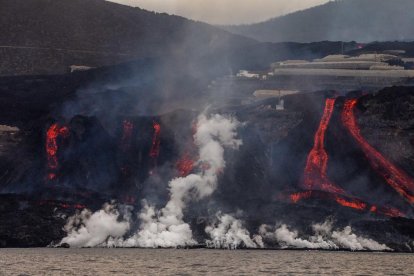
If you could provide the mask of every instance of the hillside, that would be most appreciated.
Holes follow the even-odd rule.
[[[282,42],[286,41],[299,42],[308,42],[328,40],[333,41],[355,41],[364,42],[379,41],[410,40],[414,40],[414,30],[411,23],[414,22],[414,1],[410,0],[337,0],[326,4],[273,19],[258,24],[235,26],[225,26],[224,29],[232,32],[253,38],[260,41],[275,42]]]
[[[237,36],[207,24],[191,21],[181,17],[164,14],[160,14],[100,0],[0,0],[0,68],[0,75],[65,73],[70,65],[82,65],[95,66],[110,65],[125,61],[147,57],[156,57],[173,54],[177,56],[201,56],[212,53],[218,54],[230,48],[255,44],[253,40]]]

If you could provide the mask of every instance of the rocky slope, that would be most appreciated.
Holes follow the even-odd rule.
[[[0,245],[4,247],[29,246],[44,246],[63,237],[62,227],[67,216],[86,206],[93,210],[99,209],[102,204],[112,199],[138,207],[140,201],[150,190],[157,189],[160,202],[166,199],[167,191],[166,182],[176,173],[173,165],[181,156],[182,151],[191,144],[191,122],[198,112],[176,111],[159,116],[133,116],[113,118],[114,122],[119,122],[116,129],[111,129],[108,124],[103,127],[100,121],[106,117],[75,116],[68,121],[59,120],[68,126],[71,134],[62,147],[59,159],[62,165],[57,182],[52,185],[44,180],[46,161],[44,151],[45,133],[51,122],[42,118],[53,117],[54,112],[47,108],[43,115],[28,125],[22,124],[17,118],[9,117],[9,123],[20,126],[25,139],[3,134],[2,148],[19,148],[18,152],[11,150],[0,156],[3,164],[10,163],[7,159],[26,166],[16,165],[11,172],[2,167],[2,191],[14,191],[12,195],[4,195],[0,203]],[[335,96],[331,91],[286,98],[286,111],[278,111],[267,108],[275,103],[270,100],[246,106],[241,106],[215,111],[232,114],[247,123],[239,133],[244,143],[240,151],[231,153],[228,157],[226,170],[220,178],[218,190],[212,197],[213,205],[206,201],[186,211],[185,216],[190,221],[197,237],[202,240],[205,235],[203,230],[212,212],[217,208],[225,213],[243,209],[243,219],[253,234],[261,224],[285,223],[298,230],[302,238],[311,235],[310,225],[331,218],[335,218],[335,228],[351,225],[357,234],[372,238],[398,251],[411,251],[406,244],[411,242],[413,220],[405,218],[395,218],[338,205],[329,193],[294,204],[289,198],[290,193],[302,190],[301,181],[305,164],[321,117],[325,98]],[[338,98],[332,121],[327,131],[326,148],[329,155],[328,175],[330,179],[356,196],[371,203],[394,203],[411,217],[410,208],[370,167],[358,147],[347,135],[341,124],[341,112],[345,98]],[[412,88],[388,88],[375,95],[366,95],[361,98],[358,108],[358,121],[366,139],[392,160],[410,173],[412,166],[405,156],[411,154],[413,147],[407,146],[392,155],[390,149],[397,149],[392,143],[404,145],[411,135],[411,116],[405,115],[410,112]],[[152,161],[143,157],[148,155],[152,137],[152,125],[154,121],[161,122],[161,154],[157,162],[162,170],[161,180],[149,179]],[[137,128],[127,155],[119,144],[122,139],[122,122],[125,118],[133,123]]]
[[[343,1],[329,1],[328,3],[305,10],[297,12],[256,24],[235,26],[227,26],[223,29],[242,35],[253,38],[259,41],[274,42],[292,41],[293,42],[307,42],[328,40],[333,41],[351,41],[355,40],[361,42],[381,41],[410,40],[414,38],[414,34],[410,27],[410,23],[413,19],[413,15],[408,11],[414,8],[413,2],[409,0],[397,0],[393,1],[381,0],[347,0]]]

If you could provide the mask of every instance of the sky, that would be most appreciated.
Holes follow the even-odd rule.
[[[303,9],[328,2],[330,0],[110,0],[110,1],[128,5],[135,6],[152,11],[163,12],[183,16],[188,18],[213,24],[244,24],[260,22],[271,18],[290,13],[294,11]]]

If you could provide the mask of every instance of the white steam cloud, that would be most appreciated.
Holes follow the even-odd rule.
[[[230,215],[226,214],[225,215],[217,214],[218,223],[206,227],[205,232],[210,236],[211,240],[206,241],[207,247],[211,248],[224,249],[236,249],[240,247],[253,248],[263,248],[264,246],[261,236],[256,235],[251,238],[248,230],[244,228],[242,222]]]
[[[122,221],[117,221],[121,216],[116,208],[110,204],[106,204],[102,209],[94,213],[87,209],[85,209],[81,212],[76,214],[68,219],[68,221],[64,229],[69,234],[60,242],[69,244],[72,247],[90,247],[105,246],[106,242],[111,238],[120,238],[126,234],[130,227],[128,216],[123,217]]]
[[[237,149],[243,142],[237,138],[237,129],[241,124],[235,119],[219,115],[207,116],[203,114],[198,117],[197,131],[194,136],[194,140],[199,149],[199,159],[197,164],[200,169],[198,173],[173,179],[169,182],[170,198],[165,207],[158,211],[144,200],[142,212],[138,216],[141,224],[139,230],[133,235],[125,240],[120,238],[126,233],[130,225],[128,221],[118,222],[119,214],[113,210],[109,212],[102,210],[92,214],[86,210],[83,217],[72,217],[68,224],[76,226],[67,227],[68,236],[61,241],[75,247],[102,245],[103,241],[109,246],[136,247],[171,247],[188,246],[196,244],[189,224],[183,221],[184,211],[190,201],[196,201],[211,195],[217,187],[218,175],[225,167],[224,152],[225,148]],[[103,230],[99,230],[100,226],[104,226]],[[83,224],[80,228],[78,223]]]
[[[216,189],[218,177],[218,173],[225,168],[224,151],[225,147],[236,149],[242,144],[241,140],[238,140],[236,131],[240,124],[237,120],[219,115],[215,115],[208,117],[205,115],[200,115],[198,119],[197,130],[194,136],[194,140],[199,149],[199,156],[198,165],[202,168],[199,173],[173,179],[169,184],[170,192],[170,199],[164,208],[156,213],[155,208],[145,204],[143,211],[139,216],[142,222],[139,232],[126,241],[126,246],[153,247],[173,247],[193,245],[197,243],[192,236],[192,232],[190,226],[182,220],[184,216],[183,212],[189,201],[196,201],[211,195]]]
[[[296,248],[319,249],[348,249],[354,251],[370,250],[377,251],[391,250],[390,248],[371,239],[360,237],[353,233],[352,234],[352,229],[349,225],[342,230],[332,231],[332,222],[328,220],[322,224],[314,224],[312,227],[315,234],[307,239],[299,238],[297,231],[291,231],[286,225],[282,225],[271,232],[272,227],[266,225],[262,225],[259,232],[265,241],[276,242],[283,248]]]

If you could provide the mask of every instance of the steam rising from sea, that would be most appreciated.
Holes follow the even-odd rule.
[[[66,243],[73,247],[144,247],[155,248],[159,247],[170,248],[194,246],[199,244],[194,237],[190,224],[184,220],[184,212],[191,204],[206,198],[213,194],[217,187],[218,177],[225,167],[224,153],[226,149],[236,150],[242,145],[242,141],[237,138],[237,130],[242,124],[235,119],[216,114],[208,116],[202,113],[198,118],[197,130],[194,136],[195,143],[198,148],[198,172],[187,176],[174,178],[169,183],[169,199],[163,208],[158,209],[150,202],[143,200],[141,209],[137,214],[133,213],[132,207],[113,203],[104,205],[102,209],[94,213],[86,209],[69,218],[65,227],[67,235],[60,243]],[[290,229],[284,224],[277,226],[261,225],[257,234],[252,234],[245,228],[244,223],[236,214],[223,214],[219,212],[205,229],[205,233],[210,238],[204,241],[207,247],[232,249],[243,248],[263,248],[270,244],[277,244],[281,248],[335,249],[368,250],[382,251],[391,249],[371,239],[360,237],[353,233],[350,226],[334,230],[331,221],[312,225],[314,235],[307,238],[300,238],[298,232]],[[136,221],[140,222],[137,230],[132,229]]]

